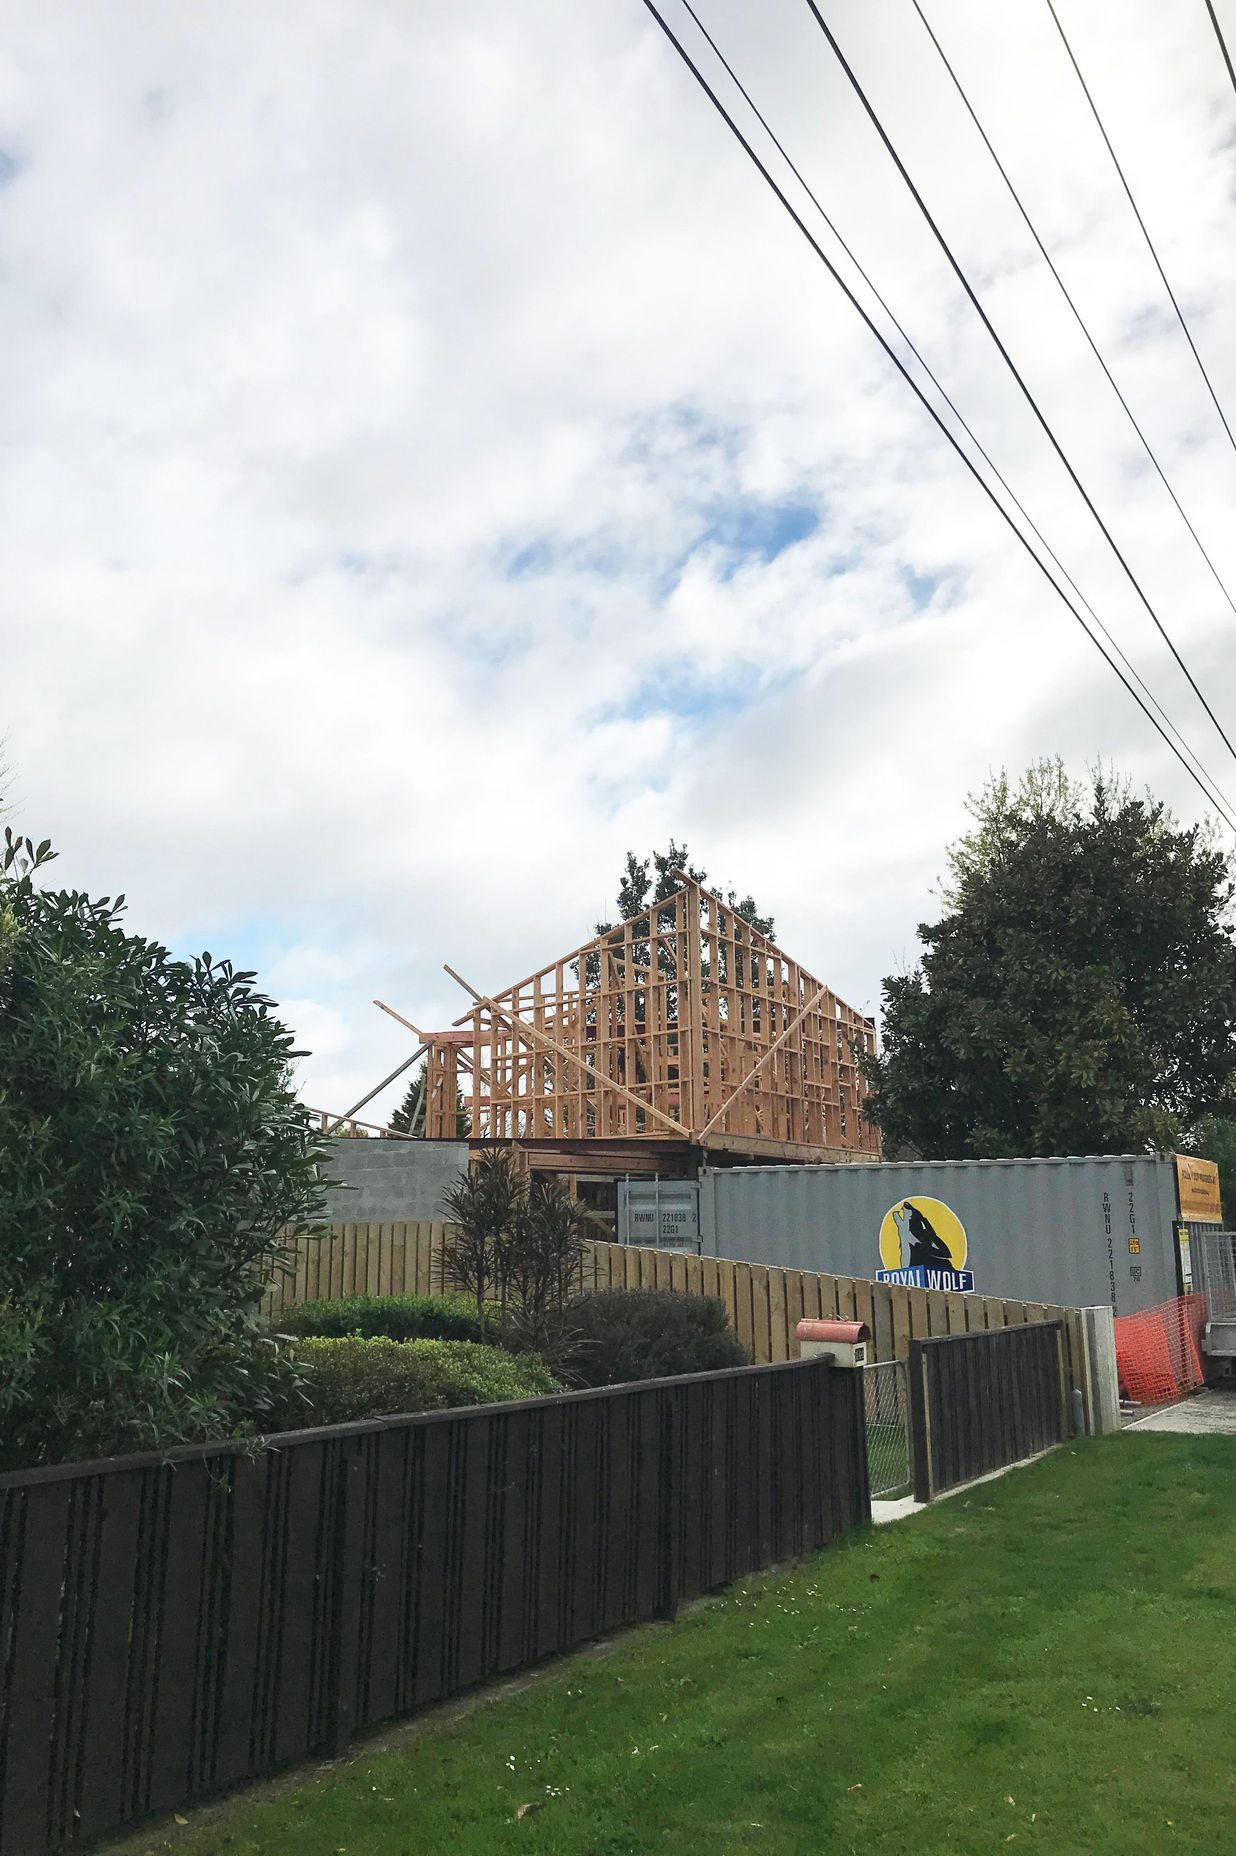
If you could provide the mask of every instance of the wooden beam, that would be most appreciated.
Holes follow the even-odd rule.
[[[828,988],[822,985],[808,1002],[770,1046],[766,1049],[757,1062],[700,1132],[698,1137],[701,1142],[719,1123],[742,1093],[752,1082],[772,1056],[781,1048],[817,1005]]]
[[[690,1132],[683,1124],[633,1093],[623,1085],[600,1074],[581,1057],[547,1035],[529,1026],[511,1011],[500,1006],[491,998],[480,994],[448,964],[443,969],[481,1006],[523,1035],[527,1041],[547,1047],[574,1064],[592,1078],[599,1087],[613,1090],[638,1108],[689,1140]]]
[[[842,1147],[793,1142],[770,1136],[718,1134],[714,1132],[699,1144],[705,1152],[733,1154],[749,1160],[780,1162],[805,1162],[825,1164],[878,1164],[879,1156],[870,1152]]]
[[[337,1117],[330,1127],[324,1127],[323,1132],[329,1134],[343,1122],[354,1118],[357,1110],[365,1106],[402,1074],[425,1053],[427,1046],[423,1041],[419,1048],[346,1113]]]
[[[377,1007],[397,1021],[421,1041],[422,1048],[426,1050],[431,1039],[408,1020],[388,1005],[376,998],[373,1002]]]
[[[440,1034],[422,1032],[408,1020],[384,1002],[375,999],[373,1003],[422,1040],[418,1049],[386,1082],[393,1080],[420,1057],[428,1052],[434,1044],[459,1044],[459,1053],[466,1061],[470,1070],[474,1067],[474,1050],[468,1051],[466,1046],[471,1040],[460,1040],[458,1034],[452,1031]],[[489,1072],[482,1068],[479,1073],[482,1080],[488,1084],[490,1080]],[[371,1100],[375,1091],[365,1101]],[[385,1081],[378,1089],[386,1086]]]

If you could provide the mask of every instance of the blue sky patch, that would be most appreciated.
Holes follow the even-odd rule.
[[[820,523],[819,511],[803,503],[764,503],[743,501],[727,505],[714,514],[703,539],[723,549],[734,557],[731,573],[749,559],[769,563],[787,549],[808,538],[818,530]]]
[[[739,714],[792,681],[794,672],[767,676],[754,667],[741,667],[717,678],[700,677],[684,664],[667,667],[638,686],[624,701],[606,707],[597,718],[602,722],[642,720],[650,716],[667,714],[691,723]]]
[[[929,573],[920,573],[909,567],[902,571],[904,583],[916,606],[925,607],[930,604],[941,584],[941,575]]]
[[[553,564],[554,554],[549,542],[541,537],[522,546],[508,561],[506,571],[508,578],[514,580],[532,577],[547,572]]]
[[[0,190],[15,181],[22,169],[24,164],[14,152],[0,145]]]

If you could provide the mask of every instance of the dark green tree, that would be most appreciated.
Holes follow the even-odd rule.
[[[423,1061],[415,1073],[399,1106],[390,1117],[388,1125],[391,1131],[400,1134],[419,1136],[423,1134],[425,1101],[424,1095],[427,1072],[427,1064]]]
[[[617,894],[618,922],[629,920],[668,898],[682,887],[678,873],[682,873],[702,884],[708,880],[706,871],[691,865],[688,846],[679,846],[672,837],[664,852],[653,852],[644,860],[638,859],[634,852],[628,851]],[[774,939],[774,918],[762,916],[752,895],[740,899],[732,889],[723,897],[735,914],[768,939]],[[597,923],[597,934],[609,933],[616,923]]]
[[[664,852],[654,852],[643,862],[628,850],[617,896],[619,923],[597,923],[597,935],[611,934],[620,923],[646,915],[650,935],[654,926],[671,927],[670,911],[662,922],[657,923],[657,906],[682,889],[681,875],[686,875],[703,885],[707,880],[707,872],[692,865],[687,845],[679,846],[672,837]],[[773,939],[774,919],[762,916],[752,896],[739,899],[731,888],[724,898],[735,915],[769,940]],[[635,966],[651,967],[651,941],[634,940],[632,953]],[[589,987],[597,985],[601,961],[595,952],[585,957],[585,979]],[[667,1020],[672,1024],[677,1018],[678,987],[671,984],[666,993]],[[665,946],[660,947],[659,970],[668,977],[673,976],[673,960]],[[702,969],[706,987],[710,976],[707,961]],[[753,981],[758,962],[752,959]],[[638,923],[636,934],[643,930],[643,923]],[[639,1073],[636,1081],[647,1080]]]
[[[1217,1163],[1225,1224],[1230,1230],[1236,1223],[1236,1115],[1230,1105],[1224,1113],[1204,1117],[1182,1142],[1183,1150]]]
[[[425,1087],[427,1075],[427,1063],[422,1061],[409,1085],[399,1106],[391,1116],[388,1125],[393,1133],[423,1137],[425,1125]],[[456,1138],[466,1139],[471,1132],[471,1117],[466,1105],[462,1090],[457,1082],[456,1087]]]
[[[1182,1132],[1229,1101],[1236,1070],[1236,950],[1230,916],[1233,891],[1229,862],[1205,828],[1182,829],[1161,804],[1096,771],[1083,783],[1070,782],[1058,761],[1034,767],[1015,790],[1003,776],[970,803],[976,827],[951,849],[942,918],[918,929],[925,950],[916,970],[884,980],[883,1051],[866,1065],[874,1091],[867,1111],[891,1142],[909,1145],[927,1158],[1107,1153],[1175,1145]]]
[[[313,1229],[321,1211],[320,1141],[292,1087],[293,1040],[248,975],[207,954],[187,962],[121,927],[123,901],[40,887],[40,873],[52,852],[6,832],[0,859],[0,1466],[24,1465],[227,1433],[244,1420],[258,1420],[282,1370],[255,1317],[262,1286],[284,1254],[284,1231]]]

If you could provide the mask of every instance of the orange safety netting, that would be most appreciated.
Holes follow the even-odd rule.
[[[1136,1313],[1117,1318],[1114,1323],[1117,1364],[1122,1391],[1131,1400],[1148,1406],[1179,1398],[1203,1385],[1203,1371],[1200,1342],[1206,1316],[1206,1297],[1197,1294],[1183,1296]]]

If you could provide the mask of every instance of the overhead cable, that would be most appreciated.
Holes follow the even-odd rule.
[[[1204,382],[1232,447],[1236,452],[1236,439],[1168,277],[1102,119],[1052,1],[1046,0],[1047,6],[1128,200]]]
[[[1039,251],[1046,263],[1068,307],[1119,401],[1147,456],[1176,507],[1227,604],[1236,616],[1236,603],[1162,467],[1152,447],[1108,365],[1050,253],[1044,243],[955,70],[930,23],[919,0],[911,0],[920,19]]]
[[[849,64],[815,0],[806,3],[954,273],[1022,393],[1039,424],[1116,557],[1130,583],[1230,753],[1236,758],[1236,747],[1218,719],[1082,481],[994,325],[889,136],[855,72]]]
[[[1206,0],[1206,7],[1234,90],[1236,90],[1236,71],[1233,67],[1233,62],[1224,37],[1212,0]]]
[[[888,302],[814,191],[690,0],[680,2],[782,159],[884,312],[1018,512],[1085,609],[1127,671],[1228,812],[1236,810],[1153,693],[1042,532]]]
[[[1149,707],[1086,624],[1080,612],[1009,513],[853,291],[658,8],[655,0],[640,0],[808,244],[986,496],[1095,647],[1209,803],[1218,803],[1155,717]],[[1236,832],[1236,820],[1225,806],[1218,807],[1228,827]]]

